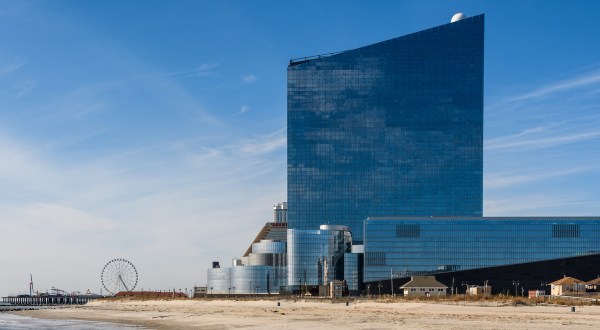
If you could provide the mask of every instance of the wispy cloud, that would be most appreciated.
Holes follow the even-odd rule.
[[[183,73],[192,76],[205,76],[209,75],[214,74],[213,69],[217,68],[220,65],[217,63],[210,63],[206,64],[203,64],[198,67],[191,70],[181,71],[182,72],[177,72],[174,74],[181,74]]]
[[[20,80],[13,85],[11,89],[14,93],[14,97],[16,98],[20,98],[25,96],[39,84],[35,81],[31,80]]]
[[[245,140],[239,145],[239,149],[242,153],[256,155],[272,152],[276,150],[285,148],[287,145],[287,135],[285,129],[281,129],[271,134],[254,139],[250,140]]]
[[[218,127],[224,125],[217,116],[212,115],[202,104],[195,95],[185,88],[175,76],[181,75],[197,74],[218,66],[216,64],[205,64],[196,69],[175,72],[138,75],[125,78],[83,84],[78,88],[57,96],[51,100],[36,106],[51,111],[40,111],[42,119],[58,118],[62,121],[67,120],[81,120],[92,114],[111,111],[117,111],[123,107],[123,103],[130,102],[130,98],[137,98],[136,107],[141,108],[158,108],[164,113],[169,112],[171,117],[177,115],[202,124],[208,124],[212,127]],[[153,72],[149,68],[146,72]]]
[[[250,74],[246,75],[243,75],[242,78],[243,82],[248,83],[252,83],[256,81],[257,79],[258,78],[254,75]]]
[[[192,157],[194,162],[202,162],[206,161],[211,162],[216,158],[240,158],[257,157],[287,148],[287,132],[286,128],[282,128],[269,134],[267,134],[243,137],[232,143],[228,143],[211,147],[201,146],[197,149],[200,151],[189,152],[187,150],[196,148],[193,146],[181,146],[181,150],[186,150],[187,155]]]
[[[19,69],[24,66],[27,62],[26,60],[18,58],[12,60],[8,63],[0,67],[0,75],[4,75],[9,74]]]
[[[197,260],[226,259],[242,254],[249,240],[270,216],[270,204],[285,198],[285,159],[279,155],[274,158],[274,153],[285,149],[285,128],[268,134],[242,136],[221,146],[209,144],[205,141],[171,142],[140,150],[100,159],[88,158],[81,162],[71,163],[62,157],[54,158],[52,150],[41,152],[31,145],[10,137],[0,136],[0,193],[11,196],[0,201],[0,241],[9,246],[27,238],[45,242],[42,252],[37,244],[20,248],[18,258],[4,258],[3,263],[11,268],[7,283],[0,291],[5,291],[22,271],[45,275],[37,281],[41,288],[55,286],[63,288],[83,289],[97,287],[97,282],[91,280],[103,263],[116,256],[129,258],[144,272],[143,287],[164,288],[165,277],[171,283],[192,283],[203,278],[206,266]],[[44,273],[42,269],[54,265],[67,267],[74,260],[80,260],[78,278]],[[166,274],[166,260],[192,266],[185,268],[188,274]],[[189,150],[197,150],[194,163],[188,162]],[[233,234],[223,222],[239,228]],[[61,255],[63,260],[52,260],[51,255]],[[200,233],[192,236],[180,234],[192,231]],[[48,237],[57,238],[49,241],[43,239]],[[226,235],[230,240],[218,239]]]
[[[589,168],[574,168],[572,169],[537,169],[533,171],[529,170],[523,171],[517,173],[513,172],[497,173],[486,176],[484,182],[485,189],[503,188],[544,180],[553,179],[585,172],[592,170]]]
[[[600,71],[596,65],[593,69],[583,68],[578,74],[534,88],[515,96],[500,98],[498,102],[486,107],[486,138],[484,142],[485,164],[484,186],[485,190],[484,212],[486,216],[535,215],[592,215],[598,213],[597,198],[597,176],[600,171],[599,159],[595,147],[600,141],[598,93],[600,86]]]
[[[484,212],[486,216],[550,216],[571,216],[581,214],[581,211],[578,210],[582,204],[586,204],[582,200],[575,196],[559,196],[544,195],[538,194],[523,195],[506,198],[498,198],[486,199],[484,202]]]
[[[552,94],[586,86],[593,85],[600,83],[600,71],[595,71],[590,73],[573,78],[560,81],[540,88],[527,93],[509,98],[507,101],[511,102],[518,101],[522,101],[530,99],[546,97]]]
[[[516,149],[522,150],[533,149],[548,148],[581,141],[595,139],[600,137],[600,131],[595,132],[589,132],[573,134],[569,134],[558,136],[554,136],[526,139],[517,139],[524,135],[520,133],[511,136],[488,140],[485,144],[485,151],[491,151],[505,149],[515,150]]]
[[[248,112],[250,109],[251,108],[247,105],[242,105],[239,110],[238,114],[242,114]]]
[[[221,65],[218,63],[206,63],[200,65],[196,67],[181,70],[162,72],[146,73],[109,81],[98,83],[98,85],[105,84],[117,84],[130,82],[138,80],[158,79],[162,79],[168,77],[186,76],[190,77],[213,76],[219,74],[213,70]]]

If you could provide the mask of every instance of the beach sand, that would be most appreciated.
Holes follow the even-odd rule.
[[[250,301],[189,299],[191,300],[152,300],[148,301],[134,300],[102,300],[71,308],[24,311],[16,312],[16,314],[40,318],[106,321],[140,325],[153,329],[229,329],[233,328],[260,329],[445,329],[596,329],[600,326],[600,306],[578,306],[575,313],[567,306],[494,306],[482,306],[478,304],[449,303],[401,302],[388,303],[364,300],[358,300],[349,304],[326,301],[300,300],[262,300]]]

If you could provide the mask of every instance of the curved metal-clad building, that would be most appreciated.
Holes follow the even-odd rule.
[[[282,254],[286,252],[286,242],[279,241],[265,240],[261,240],[260,242],[252,244],[252,253],[257,254]]]
[[[224,294],[228,293],[228,289],[230,286],[231,274],[230,270],[233,268],[209,268],[207,272],[207,293],[212,294]]]
[[[233,267],[227,268],[216,268],[208,269],[208,274],[207,289],[210,294],[255,294],[278,293],[282,290],[286,290],[287,280],[287,270],[286,266],[287,262],[286,243],[281,241],[265,239],[252,244],[250,253],[241,259],[236,259],[233,263]]]
[[[241,267],[231,267],[231,281],[230,285],[232,294],[241,293],[254,293],[258,294],[273,293],[278,293],[282,287],[286,285],[286,271],[285,267],[277,266],[245,266]]]

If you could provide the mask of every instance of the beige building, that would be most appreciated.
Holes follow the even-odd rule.
[[[556,296],[572,294],[576,294],[585,293],[586,289],[586,283],[576,278],[570,277],[565,276],[565,277],[559,280],[550,283],[551,289],[551,295]]]
[[[341,298],[343,293],[343,282],[339,280],[335,280],[331,282],[330,281],[329,290],[330,288],[329,296],[333,298]]]
[[[447,294],[447,286],[437,281],[434,276],[411,276],[411,281],[400,287],[402,289],[405,296],[442,296]]]
[[[468,294],[471,295],[483,296],[487,296],[491,295],[492,286],[480,286],[472,285],[474,286],[469,286],[468,290]]]

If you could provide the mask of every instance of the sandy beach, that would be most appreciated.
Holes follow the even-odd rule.
[[[358,300],[349,304],[326,301],[300,300],[268,300],[246,301],[224,300],[158,300],[144,301],[126,300],[118,301],[104,300],[77,307],[16,312],[16,314],[40,318],[106,321],[139,325],[153,329],[228,329],[235,328],[258,329],[305,329],[309,328],[328,329],[396,329],[401,327],[407,329],[549,329],[555,328],[568,329],[596,329],[600,323],[600,306],[578,306],[575,313],[567,306],[483,306],[476,303],[466,306],[461,303],[396,302],[392,303]]]

